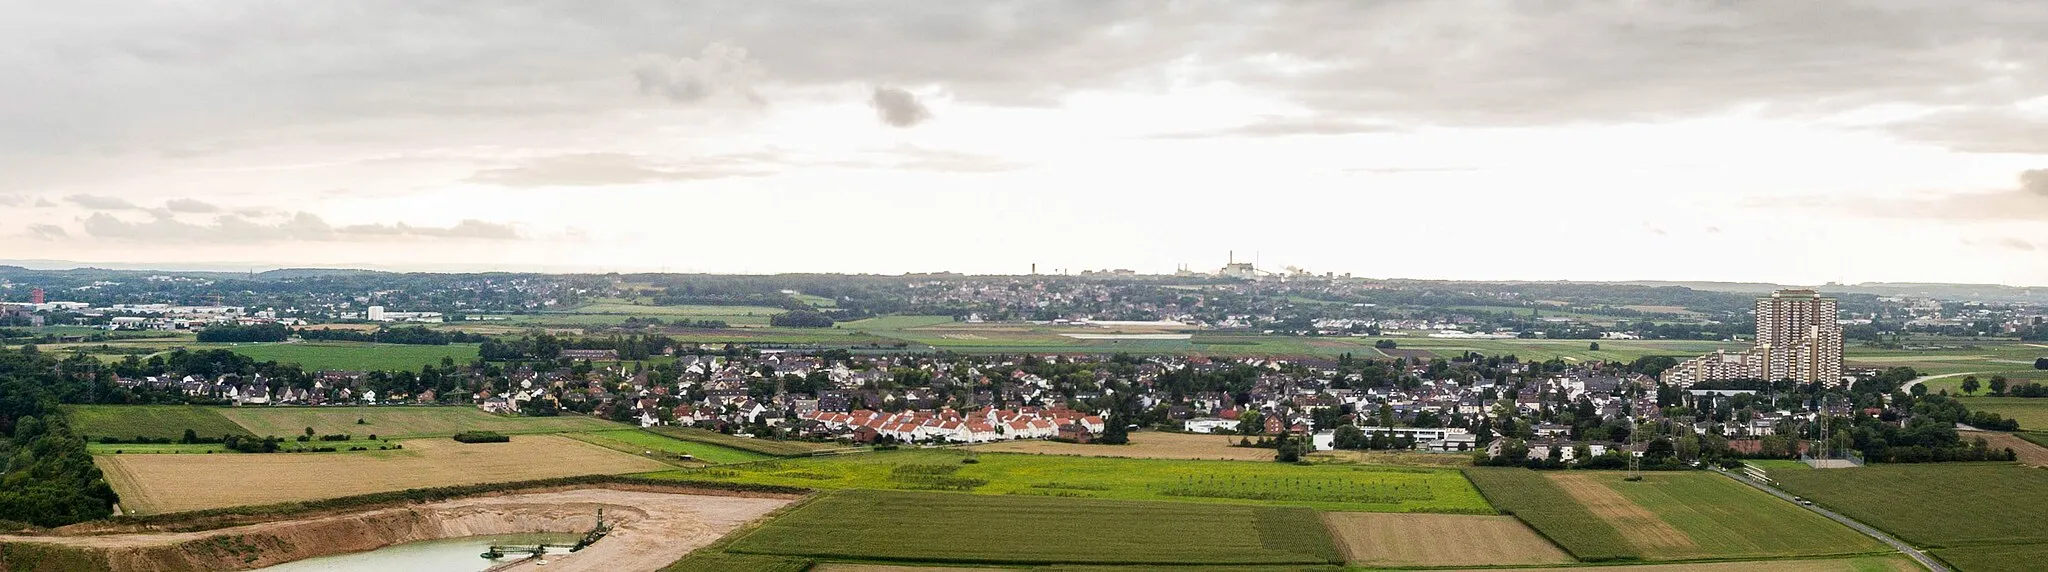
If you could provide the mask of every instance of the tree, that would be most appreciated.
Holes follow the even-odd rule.
[[[1967,394],[1974,394],[1981,386],[1978,379],[1974,376],[1966,376],[1961,383],[1961,389]]]
[[[1600,344],[1596,341],[1594,342],[1590,342],[1588,351],[1600,351]]]
[[[1374,347],[1378,349],[1393,349],[1397,348],[1397,342],[1389,339],[1382,339],[1374,342]]]
[[[2006,391],[2008,387],[2008,379],[2001,375],[1996,375],[1990,378],[1989,386],[1990,390],[1993,395],[2003,395]]]
[[[2038,370],[2048,370],[2048,357],[2037,358],[2037,359],[2034,363],[2034,368]]]
[[[1246,435],[1259,435],[1263,433],[1264,429],[1264,421],[1263,414],[1257,411],[1247,411],[1240,416],[1239,423],[1240,432]]]

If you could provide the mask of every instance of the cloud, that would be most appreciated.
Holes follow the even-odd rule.
[[[34,206],[38,208],[52,208],[58,206],[57,204],[46,198],[38,198],[35,203]]]
[[[2016,188],[1996,191],[1933,193],[1913,197],[1889,199],[1819,200],[1760,202],[1758,206],[1784,206],[1846,212],[1882,218],[1950,220],[2005,221],[2048,221],[2048,168],[2020,172]]]
[[[125,220],[106,213],[94,213],[83,220],[83,232],[90,237],[114,240],[194,243],[338,242],[430,238],[491,240],[514,240],[522,237],[512,225],[468,219],[448,227],[416,226],[405,223],[333,226],[317,215],[299,212],[279,220],[265,222],[234,215],[223,215],[206,224],[189,223],[161,217],[139,222]]]
[[[2037,249],[2036,245],[2023,239],[2009,237],[1999,240],[1999,245],[2011,249],[2031,252]]]
[[[147,210],[140,206],[121,198],[96,195],[79,194],[66,197],[65,200],[82,207],[90,209],[109,211],[136,210]]]
[[[1406,130],[1397,126],[1335,118],[1279,118],[1225,128],[1167,133],[1151,136],[1157,139],[1191,139],[1259,137],[1323,136],[1400,132]]]
[[[45,240],[56,240],[69,237],[68,233],[62,228],[54,225],[38,223],[29,225],[27,229],[28,236]]]
[[[169,211],[179,213],[210,213],[219,212],[221,208],[212,204],[194,199],[184,198],[167,200],[163,208]]]
[[[869,104],[876,110],[879,119],[886,125],[901,128],[912,127],[930,119],[932,115],[926,106],[918,100],[915,94],[901,88],[876,86]]]
[[[642,95],[657,96],[678,103],[699,103],[719,94],[732,93],[756,104],[766,103],[752,87],[764,74],[760,66],[749,60],[745,49],[717,42],[705,46],[697,58],[686,57],[670,58],[657,56],[633,70]]]
[[[0,206],[11,207],[16,207],[28,204],[27,198],[17,195],[0,195]]]
[[[483,170],[472,175],[469,181],[519,188],[567,186],[598,186],[715,179],[767,175],[751,156],[722,156],[675,164],[664,163],[648,157],[617,153],[584,153],[532,158],[512,167]]]
[[[1951,110],[1888,125],[1883,128],[1901,138],[1942,146],[1956,151],[1980,153],[2048,154],[2048,117],[2023,113],[2013,108],[2004,108]]]

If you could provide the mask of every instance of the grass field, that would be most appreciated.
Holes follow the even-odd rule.
[[[1189,461],[964,452],[959,450],[911,450],[893,452],[795,459],[670,472],[659,475],[682,479],[704,479],[828,489],[879,489],[971,492],[986,495],[1017,495],[1129,500],[1162,500],[1216,503],[1300,506],[1325,510],[1368,512],[1425,512],[1493,514],[1493,510],[1457,471],[1445,469],[1335,465],[1302,466],[1263,462]]]
[[[219,409],[221,414],[255,435],[289,437],[301,434],[309,426],[318,434],[378,435],[383,438],[402,438],[452,435],[463,431],[491,431],[506,434],[525,434],[599,431],[627,428],[623,425],[592,417],[567,415],[555,417],[513,417],[493,415],[472,407],[452,406],[386,406],[382,407],[252,407]]]
[[[669,465],[556,436],[520,436],[507,443],[464,444],[448,439],[405,440],[403,450],[324,454],[227,454],[95,456],[95,460],[122,498],[122,508],[144,514],[319,499],[412,488],[526,480],[593,474],[617,474],[659,470]]]
[[[2048,430],[2048,398],[1990,397],[1963,397],[1958,400],[1972,411],[1983,411],[2000,415],[2018,421],[2022,430]]]
[[[1575,562],[1569,555],[1513,517],[1503,516],[1365,513],[1323,513],[1322,518],[1351,565],[1397,567],[1486,566],[1560,564]]]
[[[1342,559],[1312,510],[1293,508],[880,491],[837,491],[769,523],[731,544],[730,552],[934,563],[1102,564],[1334,564]]]
[[[1129,445],[1115,445],[1078,444],[1039,440],[1006,441],[974,446],[975,450],[992,452],[1162,459],[1262,461],[1272,461],[1275,451],[1265,448],[1233,447],[1242,437],[1235,436],[1154,432],[1131,432]]]
[[[672,458],[671,456],[688,455],[699,461],[714,464],[742,463],[773,458],[772,456],[746,450],[730,448],[706,443],[685,441],[636,429],[622,429],[609,431],[564,434],[568,437],[624,452],[641,455],[651,452],[662,458]]]
[[[847,446],[834,443],[817,443],[798,441],[781,441],[766,439],[737,437],[703,429],[669,426],[658,426],[646,429],[664,436],[682,440],[708,444],[758,453],[765,455],[781,457],[809,455],[814,452],[848,448]]]
[[[296,363],[308,371],[329,370],[367,371],[372,370],[403,370],[416,371],[426,365],[439,365],[444,357],[459,363],[468,363],[478,358],[478,346],[474,344],[453,344],[442,346],[358,343],[348,342],[303,342],[297,343],[224,344],[193,344],[196,349],[226,348],[259,361],[276,361],[282,363]]]
[[[1856,469],[1771,473],[1772,478],[1784,489],[1924,547],[1953,547],[1971,545],[2048,543],[2048,471],[2007,463],[1947,463],[1916,465],[1871,465]]]
[[[1641,482],[1625,482],[1617,472],[1548,472],[1490,468],[1467,471],[1491,501],[1520,518],[1583,560],[1639,558],[1649,560],[1788,557],[1870,553],[1884,549],[1875,541],[1820,516],[1716,474],[1703,472],[1647,473]]]
[[[186,429],[190,429],[200,436],[217,438],[229,434],[247,434],[246,430],[222,415],[220,408],[194,406],[164,405],[77,405],[65,407],[74,428],[90,440],[97,437],[110,436],[126,439],[139,437],[180,439]]]

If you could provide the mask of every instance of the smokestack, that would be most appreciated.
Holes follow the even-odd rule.
[[[1031,269],[1030,273],[1033,275],[1037,275],[1036,264],[1034,263],[1031,264]]]
[[[1234,250],[1228,251],[1227,262],[1229,264],[1234,264]]]

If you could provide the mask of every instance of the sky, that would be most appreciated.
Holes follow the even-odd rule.
[[[1112,1],[694,2],[672,1],[0,1],[0,258],[135,264],[436,270],[900,273],[1216,269],[1231,255],[1269,270],[1440,279],[1757,281],[1802,284],[1901,281],[2048,285],[2048,2],[2028,1]]]

